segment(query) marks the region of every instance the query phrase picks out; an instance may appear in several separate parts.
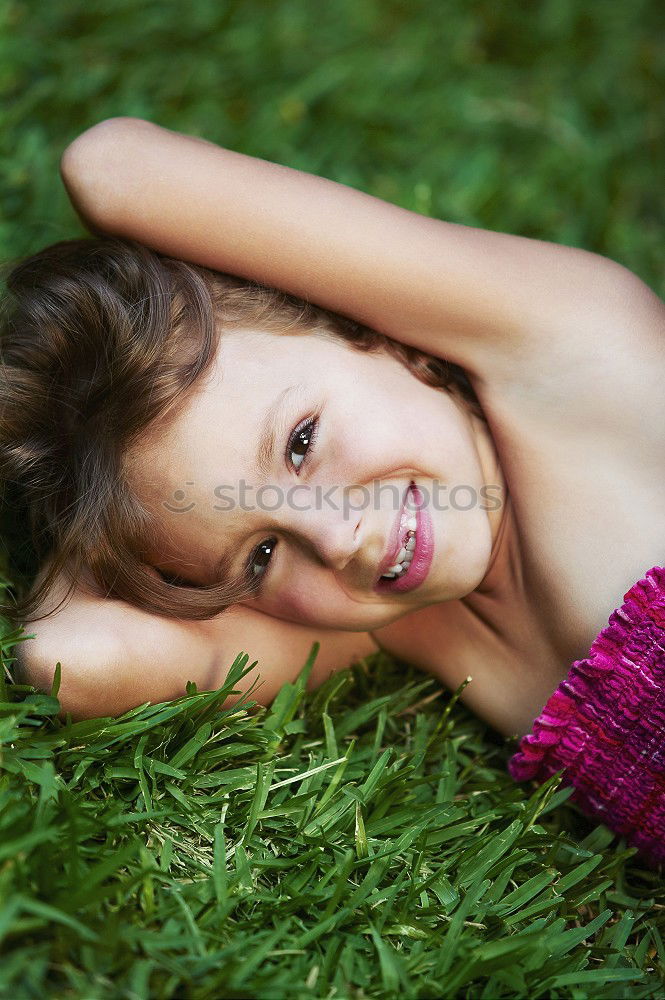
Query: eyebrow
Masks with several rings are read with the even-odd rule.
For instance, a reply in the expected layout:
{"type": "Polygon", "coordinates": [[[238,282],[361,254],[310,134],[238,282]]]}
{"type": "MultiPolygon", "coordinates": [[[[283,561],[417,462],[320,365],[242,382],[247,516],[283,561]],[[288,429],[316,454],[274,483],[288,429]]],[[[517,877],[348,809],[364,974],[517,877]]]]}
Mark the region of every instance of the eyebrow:
{"type": "Polygon", "coordinates": [[[290,394],[295,391],[301,391],[305,388],[302,382],[291,386],[281,391],[268,409],[262,423],[259,435],[259,445],[256,463],[256,467],[261,477],[266,478],[272,465],[276,440],[281,437],[284,429],[284,415],[283,408],[290,394]]]}

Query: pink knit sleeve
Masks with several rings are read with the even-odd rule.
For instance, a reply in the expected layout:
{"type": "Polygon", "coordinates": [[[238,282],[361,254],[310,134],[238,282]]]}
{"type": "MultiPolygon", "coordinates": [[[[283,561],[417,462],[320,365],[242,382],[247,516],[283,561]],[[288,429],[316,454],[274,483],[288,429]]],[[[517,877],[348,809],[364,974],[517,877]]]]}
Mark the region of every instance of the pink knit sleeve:
{"type": "Polygon", "coordinates": [[[585,813],[625,837],[653,867],[665,860],[665,567],[654,567],[625,594],[623,605],[612,613],[607,626],[596,636],[587,658],[575,662],[536,720],[531,733],[522,738],[519,750],[509,762],[509,773],[517,782],[532,779],[541,782],[563,768],[563,782],[576,788],[572,798],[585,813]]]}

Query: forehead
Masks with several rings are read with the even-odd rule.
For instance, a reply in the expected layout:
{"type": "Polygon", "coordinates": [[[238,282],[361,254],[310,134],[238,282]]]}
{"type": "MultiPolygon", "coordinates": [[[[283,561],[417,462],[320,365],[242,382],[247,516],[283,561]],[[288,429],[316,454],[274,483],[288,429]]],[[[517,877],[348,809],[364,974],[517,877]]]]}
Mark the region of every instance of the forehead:
{"type": "Polygon", "coordinates": [[[125,471],[132,488],[143,502],[152,509],[176,490],[186,491],[187,482],[208,491],[231,477],[245,477],[256,450],[259,430],[267,412],[280,394],[295,383],[300,384],[300,398],[318,398],[324,389],[340,382],[340,377],[348,368],[349,346],[339,339],[323,334],[289,335],[250,330],[231,330],[223,333],[212,365],[203,377],[189,390],[187,399],[172,417],[159,421],[145,432],[125,459],[125,471]]]}

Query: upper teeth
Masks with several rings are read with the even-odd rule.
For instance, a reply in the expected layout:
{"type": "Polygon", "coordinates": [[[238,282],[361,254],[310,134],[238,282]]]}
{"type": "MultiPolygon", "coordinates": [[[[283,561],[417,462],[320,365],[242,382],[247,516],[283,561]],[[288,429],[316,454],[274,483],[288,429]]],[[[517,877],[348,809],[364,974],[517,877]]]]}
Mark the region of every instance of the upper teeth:
{"type": "Polygon", "coordinates": [[[407,524],[409,529],[404,544],[397,555],[395,564],[389,567],[387,571],[382,575],[383,578],[392,579],[399,575],[403,575],[407,570],[413,558],[416,545],[416,541],[415,518],[410,518],[407,524]]]}

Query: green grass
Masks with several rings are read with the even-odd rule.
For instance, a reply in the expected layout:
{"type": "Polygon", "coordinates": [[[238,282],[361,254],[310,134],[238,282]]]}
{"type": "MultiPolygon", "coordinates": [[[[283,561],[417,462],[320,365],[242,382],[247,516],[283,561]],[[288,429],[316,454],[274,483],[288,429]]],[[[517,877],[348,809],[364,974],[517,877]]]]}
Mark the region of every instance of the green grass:
{"type": "MultiPolygon", "coordinates": [[[[556,783],[536,791],[513,785],[504,768],[513,748],[407,665],[379,655],[308,694],[301,681],[285,688],[271,710],[218,709],[248,661],[235,661],[226,688],[211,694],[188,693],[171,705],[140,708],[118,719],[62,725],[55,700],[8,683],[0,708],[0,993],[1,997],[154,998],[566,997],[661,997],[665,989],[664,885],[622,842],[582,818],[556,783]]],[[[328,176],[425,214],[585,247],[620,260],[663,295],[665,16],[657,0],[522,3],[518,0],[334,0],[197,0],[193,3],[61,0],[50,5],[0,0],[0,259],[9,260],[81,231],[58,180],[57,161],[66,143],[91,123],[116,114],[138,115],[240,150],[328,176]]],[[[0,646],[8,677],[18,636],[4,624],[0,646]]]]}
{"type": "Polygon", "coordinates": [[[58,700],[15,686],[0,706],[2,758],[0,872],[2,890],[0,991],[2,996],[303,998],[308,997],[662,997],[665,950],[661,934],[664,891],[660,877],[629,862],[634,851],[613,848],[608,830],[588,827],[564,805],[569,793],[554,779],[528,797],[505,774],[506,748],[434,682],[381,655],[333,677],[314,694],[304,691],[311,657],[295,684],[285,686],[269,710],[250,711],[251,700],[222,711],[219,706],[250,666],[246,655],[237,657],[220,692],[187,695],[174,703],[138,708],[121,717],[64,725],[54,720],[58,700]]]}

